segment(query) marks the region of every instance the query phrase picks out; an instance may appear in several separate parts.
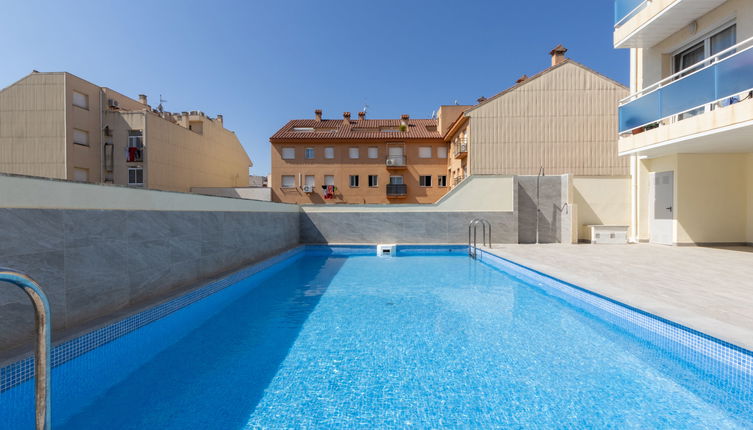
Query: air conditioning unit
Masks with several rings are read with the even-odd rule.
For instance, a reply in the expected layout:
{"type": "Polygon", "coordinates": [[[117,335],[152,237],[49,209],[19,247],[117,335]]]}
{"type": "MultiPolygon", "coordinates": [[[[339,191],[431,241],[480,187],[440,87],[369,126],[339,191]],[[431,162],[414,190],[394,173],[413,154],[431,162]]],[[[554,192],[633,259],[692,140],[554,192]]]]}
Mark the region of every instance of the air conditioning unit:
{"type": "Polygon", "coordinates": [[[302,186],[303,192],[307,193],[311,193],[314,191],[314,187],[311,185],[304,185],[302,186]]]}
{"type": "Polygon", "coordinates": [[[118,107],[118,101],[113,99],[108,99],[108,106],[111,107],[118,107]]]}
{"type": "Polygon", "coordinates": [[[386,165],[389,166],[394,166],[398,165],[398,160],[394,159],[387,159],[386,161],[386,165]]]}

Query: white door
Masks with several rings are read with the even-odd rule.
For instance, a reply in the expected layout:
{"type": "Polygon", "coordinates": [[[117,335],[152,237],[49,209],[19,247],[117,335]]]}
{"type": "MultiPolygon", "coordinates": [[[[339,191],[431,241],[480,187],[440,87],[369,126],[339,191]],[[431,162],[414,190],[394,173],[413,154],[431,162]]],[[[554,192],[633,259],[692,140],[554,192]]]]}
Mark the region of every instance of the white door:
{"type": "Polygon", "coordinates": [[[651,222],[650,241],[654,243],[672,245],[673,241],[674,213],[674,172],[669,171],[667,172],[659,172],[652,174],[653,193],[653,204],[651,207],[651,222]]]}

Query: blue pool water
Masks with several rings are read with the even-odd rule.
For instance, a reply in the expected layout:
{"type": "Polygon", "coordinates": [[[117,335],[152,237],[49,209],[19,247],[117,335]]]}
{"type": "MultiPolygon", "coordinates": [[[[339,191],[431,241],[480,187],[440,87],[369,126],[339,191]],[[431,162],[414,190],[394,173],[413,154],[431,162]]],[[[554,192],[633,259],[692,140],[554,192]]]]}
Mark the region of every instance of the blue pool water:
{"type": "MultiPolygon", "coordinates": [[[[669,353],[538,288],[462,254],[418,255],[391,257],[306,255],[282,263],[54,369],[53,422],[56,429],[235,429],[258,428],[486,428],[513,427],[542,428],[753,428],[753,399],[748,379],[728,380],[669,353]]],[[[29,381],[0,395],[0,423],[31,424],[31,386],[29,381]],[[12,407],[28,400],[29,408],[12,407]]]]}

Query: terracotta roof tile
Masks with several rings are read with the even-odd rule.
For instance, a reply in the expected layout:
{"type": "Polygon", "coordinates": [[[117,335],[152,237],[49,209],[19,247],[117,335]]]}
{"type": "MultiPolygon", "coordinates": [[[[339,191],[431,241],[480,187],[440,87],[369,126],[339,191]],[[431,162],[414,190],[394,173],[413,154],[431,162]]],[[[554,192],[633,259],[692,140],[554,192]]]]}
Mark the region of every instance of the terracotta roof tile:
{"type": "Polygon", "coordinates": [[[388,139],[392,138],[401,140],[410,139],[441,139],[442,136],[437,129],[438,121],[433,119],[408,119],[408,130],[404,132],[398,131],[402,120],[396,119],[376,119],[352,120],[346,125],[343,119],[327,119],[319,121],[312,119],[300,119],[290,121],[273,135],[270,139],[324,139],[328,140],[335,139],[388,139]],[[297,128],[302,129],[312,128],[312,131],[302,130],[293,130],[297,128]],[[391,129],[396,131],[381,131],[384,129],[391,129]]]}

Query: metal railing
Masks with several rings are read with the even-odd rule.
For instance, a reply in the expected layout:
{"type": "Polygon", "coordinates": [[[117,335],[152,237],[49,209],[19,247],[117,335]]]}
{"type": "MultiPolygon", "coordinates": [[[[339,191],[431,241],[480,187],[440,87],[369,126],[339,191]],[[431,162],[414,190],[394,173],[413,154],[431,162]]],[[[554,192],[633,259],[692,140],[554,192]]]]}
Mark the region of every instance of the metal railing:
{"type": "Polygon", "coordinates": [[[26,274],[10,269],[0,267],[0,281],[13,284],[22,289],[30,298],[34,307],[37,340],[35,354],[35,421],[37,430],[49,430],[51,426],[50,409],[50,364],[51,328],[49,304],[46,295],[39,285],[26,274]]]}
{"type": "Polygon", "coordinates": [[[387,187],[387,191],[386,189],[387,196],[403,196],[407,195],[407,185],[405,184],[388,184],[387,187]]]}
{"type": "Polygon", "coordinates": [[[645,8],[648,5],[649,1],[645,0],[615,0],[614,8],[615,10],[615,28],[619,27],[630,19],[641,10],[645,8]]]}
{"type": "Polygon", "coordinates": [[[749,38],[693,65],[667,77],[621,100],[619,108],[619,132],[624,133],[643,127],[650,126],[668,118],[698,109],[705,109],[709,105],[714,105],[729,99],[730,104],[735,102],[734,97],[753,89],[753,38],[749,38]]]}
{"type": "Polygon", "coordinates": [[[467,153],[467,143],[459,143],[455,145],[454,157],[455,156],[456,157],[463,153],[467,153]]]}
{"type": "Polygon", "coordinates": [[[406,166],[406,157],[403,155],[391,155],[386,158],[386,166],[389,167],[401,167],[406,166]]]}
{"type": "Polygon", "coordinates": [[[453,186],[456,186],[460,184],[465,178],[465,176],[457,176],[453,178],[453,186]]]}
{"type": "Polygon", "coordinates": [[[491,247],[492,239],[492,227],[489,221],[482,218],[476,218],[469,222],[468,231],[468,255],[474,259],[477,259],[477,228],[480,223],[482,226],[482,246],[491,247]],[[488,228],[488,237],[487,234],[487,226],[488,228]],[[474,236],[470,236],[472,232],[474,236]]]}

